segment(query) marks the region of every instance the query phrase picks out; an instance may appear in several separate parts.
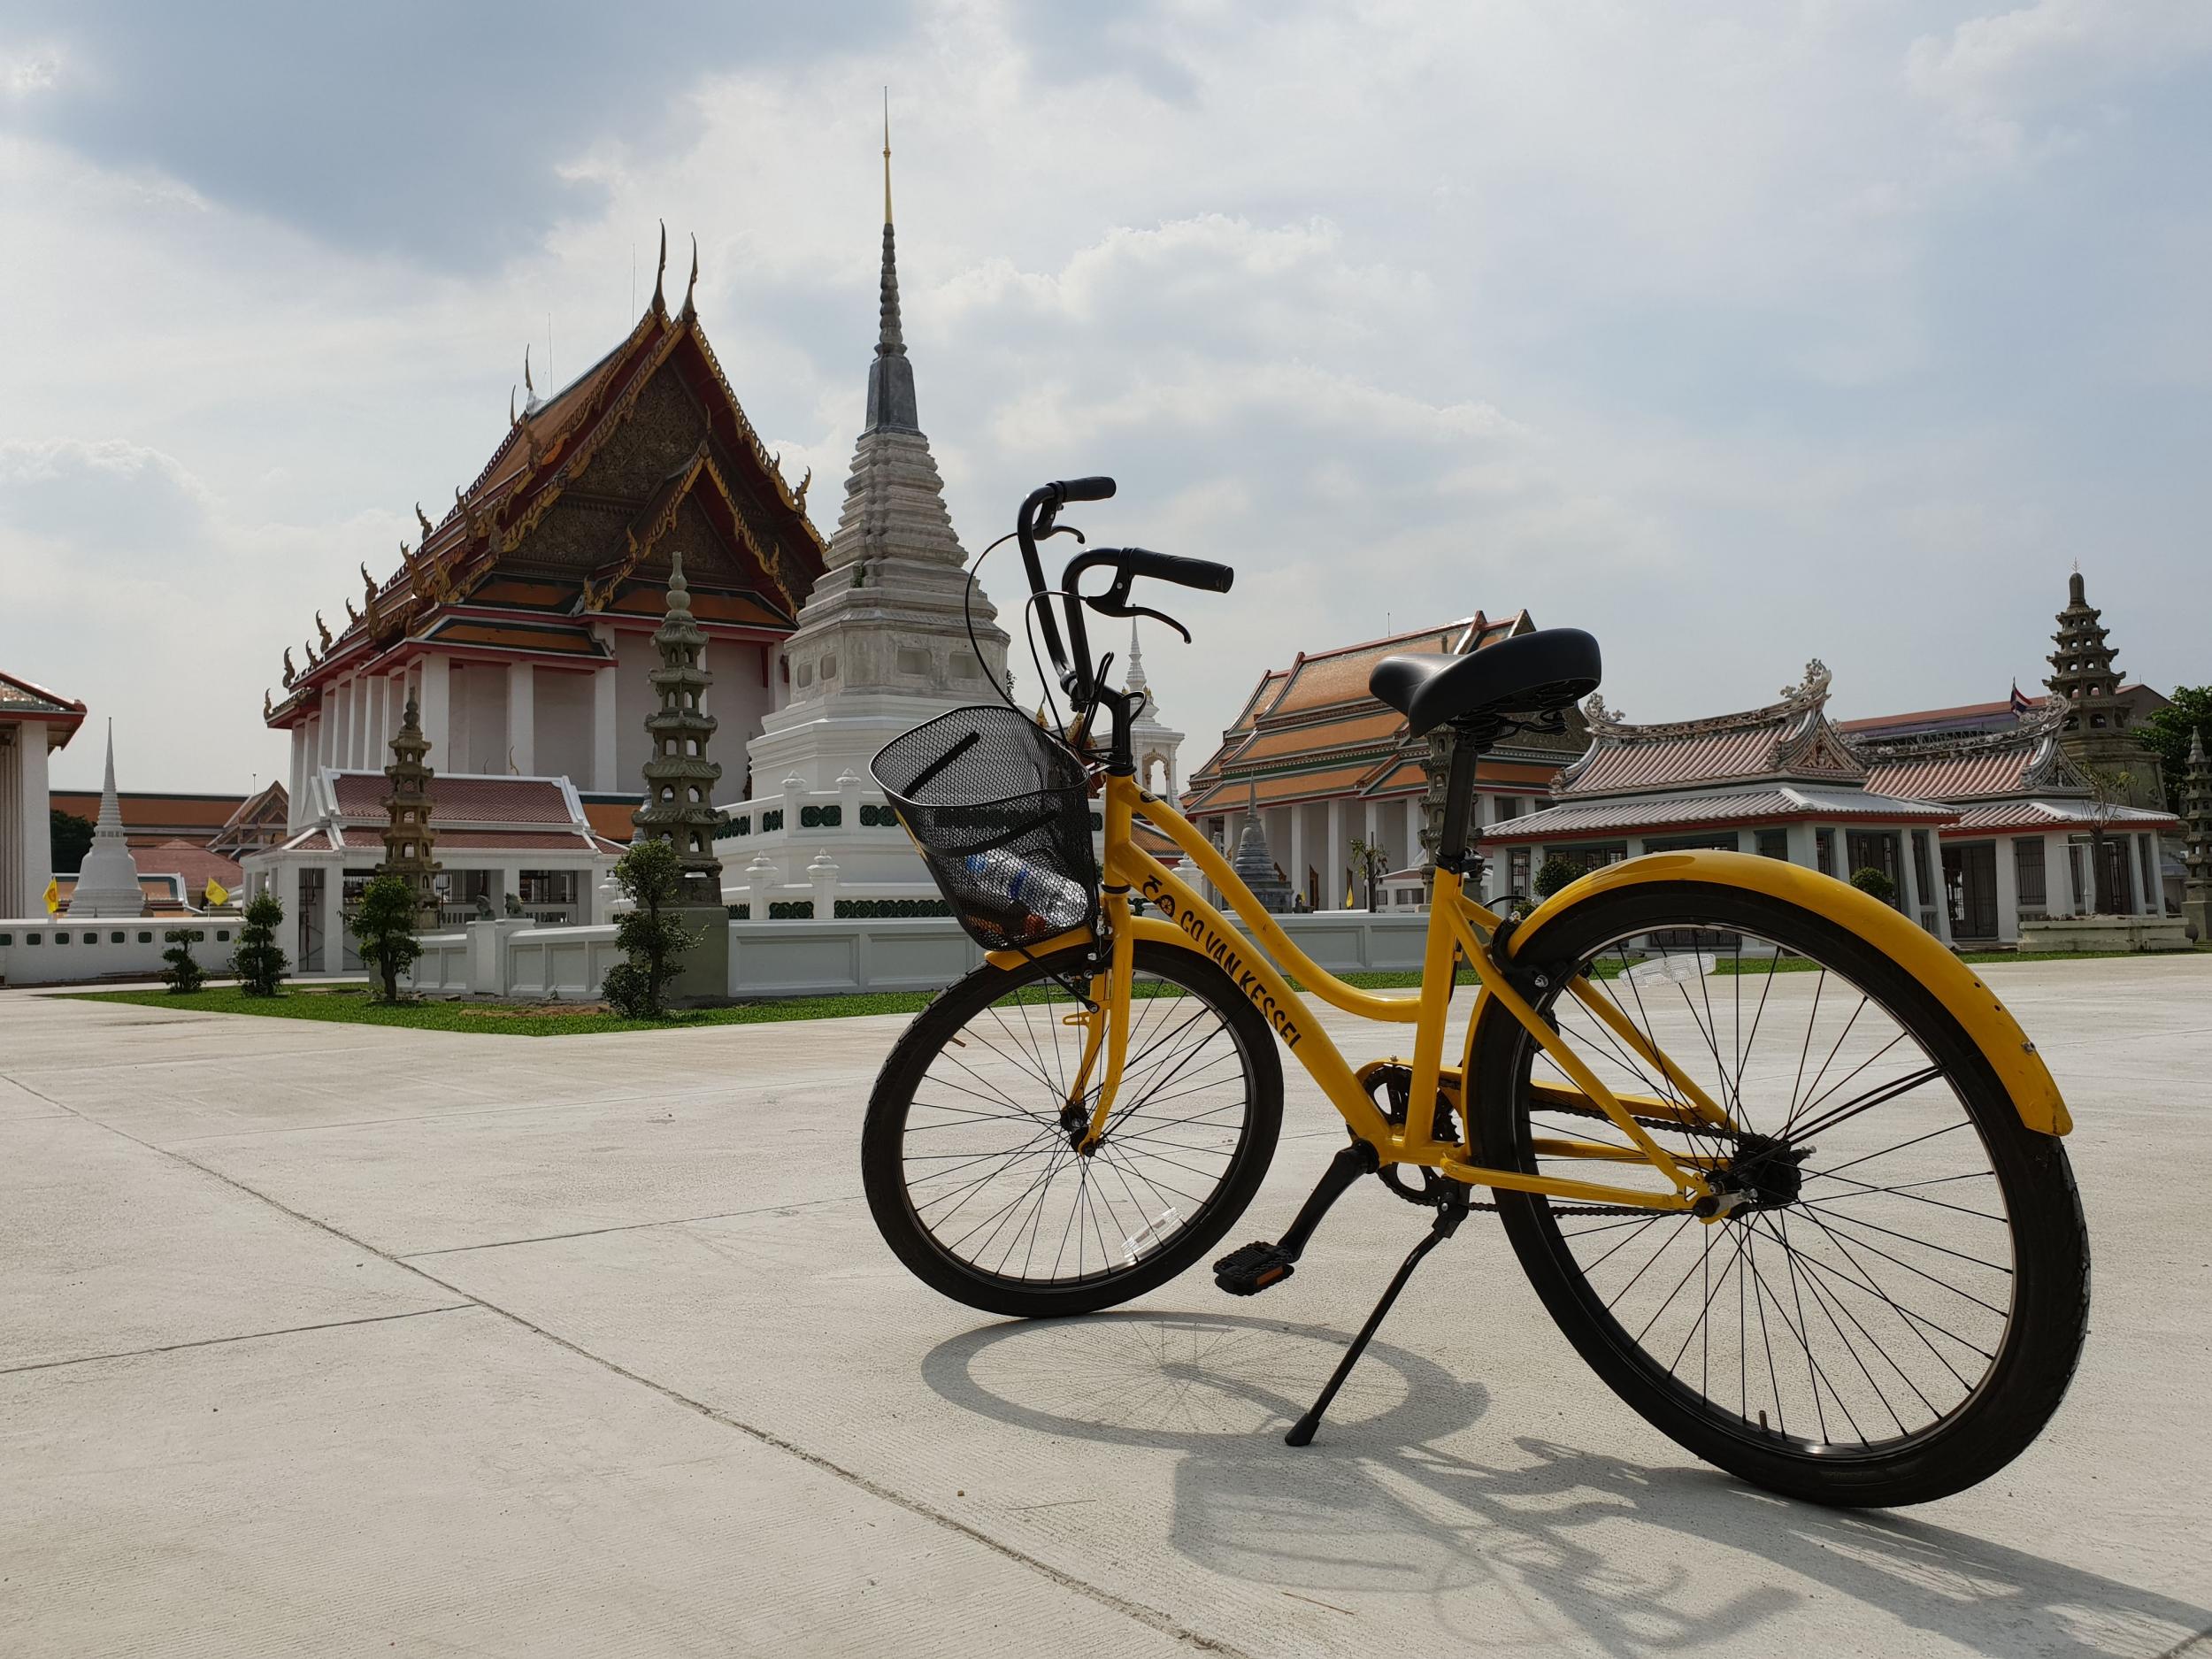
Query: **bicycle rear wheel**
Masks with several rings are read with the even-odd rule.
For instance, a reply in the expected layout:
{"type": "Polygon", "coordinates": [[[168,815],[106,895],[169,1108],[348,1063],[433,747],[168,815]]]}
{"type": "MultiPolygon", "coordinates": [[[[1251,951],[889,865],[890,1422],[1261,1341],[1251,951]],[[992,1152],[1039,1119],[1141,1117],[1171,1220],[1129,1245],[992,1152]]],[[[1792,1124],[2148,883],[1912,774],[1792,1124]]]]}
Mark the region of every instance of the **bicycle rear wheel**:
{"type": "Polygon", "coordinates": [[[987,1311],[1017,1316],[1069,1315],[1114,1306],[1167,1281],[1207,1254],[1249,1203],[1268,1168],[1280,1126],[1283,1081],[1274,1038],[1264,1020],[1217,966],[1189,949],[1137,943],[1125,1072],[1106,1131],[1091,1156],[1078,1153],[1105,1068],[1102,1055],[1078,1093],[1087,1028],[1069,1019],[1082,1013],[1090,972],[1087,949],[1067,949],[1007,971],[987,966],[951,987],[915,1019],[887,1062],[871,1101],[863,1137],[863,1184],[881,1236],[916,1275],[947,1296],[987,1311]]]}
{"type": "MultiPolygon", "coordinates": [[[[1888,1506],[1939,1498],[1982,1480],[2025,1449],[2060,1403],[2085,1336],[2089,1262],[2082,1210],[2062,1141],[2027,1129],[1979,1051],[1931,994],[1872,946],[1824,917],[1763,894],[1679,881],[1602,893],[1562,913],[1515,952],[1549,980],[1539,1007],[1609,1089],[1645,1095],[1655,1137],[1676,1156],[1700,1157],[1739,1208],[1711,1225],[1679,1213],[1618,1217],[1536,1194],[1497,1193],[1501,1217],[1526,1273],[1565,1335],[1624,1401],[1690,1451],[1760,1486],[1817,1502],[1888,1506]],[[1736,1120],[1733,1132],[1655,1126],[1685,1102],[1684,1091],[1606,1026],[1565,987],[1586,972],[1634,1025],[1736,1120]]],[[[1588,1151],[1628,1148],[1628,1139],[1569,1088],[1519,1023],[1494,1004],[1479,1031],[1478,1127],[1487,1159],[1502,1167],[1589,1178],[1588,1151]]]]}

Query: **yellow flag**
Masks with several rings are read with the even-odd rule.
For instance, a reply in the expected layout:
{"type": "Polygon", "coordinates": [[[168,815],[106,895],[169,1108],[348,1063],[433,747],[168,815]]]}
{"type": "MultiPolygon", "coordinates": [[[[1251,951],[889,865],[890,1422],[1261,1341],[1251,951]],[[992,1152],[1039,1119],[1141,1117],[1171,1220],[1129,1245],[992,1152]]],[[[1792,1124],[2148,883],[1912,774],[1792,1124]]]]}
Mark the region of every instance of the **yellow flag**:
{"type": "Polygon", "coordinates": [[[44,891],[43,898],[47,912],[50,918],[58,913],[61,904],[58,879],[50,878],[44,891]]]}
{"type": "Polygon", "coordinates": [[[204,895],[204,903],[211,907],[221,906],[228,902],[230,895],[227,890],[222,887],[217,879],[211,876],[206,882],[204,895]]]}

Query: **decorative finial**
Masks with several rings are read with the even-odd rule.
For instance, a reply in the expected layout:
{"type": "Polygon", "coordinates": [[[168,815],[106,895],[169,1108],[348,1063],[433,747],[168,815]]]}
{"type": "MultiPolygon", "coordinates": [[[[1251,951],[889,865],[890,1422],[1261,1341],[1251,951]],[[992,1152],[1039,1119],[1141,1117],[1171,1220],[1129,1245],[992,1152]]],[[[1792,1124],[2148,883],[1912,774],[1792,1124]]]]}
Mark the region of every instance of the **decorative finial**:
{"type": "Polygon", "coordinates": [[[520,425],[516,405],[516,389],[511,385],[510,420],[511,430],[520,425]]]}
{"type": "Polygon", "coordinates": [[[342,602],[347,613],[349,626],[357,625],[361,619],[360,615],[355,609],[351,601],[348,599],[342,602]]]}
{"type": "Polygon", "coordinates": [[[528,403],[534,403],[536,400],[532,378],[530,361],[530,347],[526,342],[523,367],[523,380],[528,403]]]}
{"type": "Polygon", "coordinates": [[[322,614],[318,609],[314,618],[319,636],[324,651],[327,652],[333,643],[333,636],[324,621],[322,614]]]}
{"type": "Polygon", "coordinates": [[[666,261],[666,237],[664,219],[660,223],[659,247],[655,288],[650,307],[654,312],[665,315],[664,286],[666,261]]]}
{"type": "Polygon", "coordinates": [[[264,701],[264,716],[265,721],[273,717],[273,706],[268,688],[265,687],[264,701]]]}
{"type": "Polygon", "coordinates": [[[884,218],[887,227],[893,222],[890,165],[891,152],[888,131],[887,107],[887,85],[884,89],[884,148],[882,152],[884,164],[884,218]]]}
{"type": "Polygon", "coordinates": [[[695,231],[691,236],[692,247],[692,256],[691,265],[682,311],[683,316],[687,319],[695,316],[695,294],[699,274],[699,260],[695,231]]]}
{"type": "Polygon", "coordinates": [[[297,672],[292,659],[288,645],[284,650],[282,656],[282,671],[281,682],[289,689],[296,681],[297,672]]]}
{"type": "Polygon", "coordinates": [[[811,483],[812,469],[809,466],[802,481],[794,493],[794,503],[803,513],[807,495],[811,483]]]}
{"type": "MultiPolygon", "coordinates": [[[[426,516],[419,500],[414,505],[414,511],[419,525],[423,541],[425,544],[434,533],[434,526],[426,516]]],[[[457,486],[457,501],[458,497],[458,490],[457,486]]]]}
{"type": "Polygon", "coordinates": [[[682,554],[680,547],[671,550],[671,569],[667,585],[670,609],[675,609],[686,605],[687,601],[687,585],[682,571],[682,554]]]}
{"type": "Polygon", "coordinates": [[[1609,706],[1601,694],[1594,691],[1582,706],[1586,721],[1594,731],[1618,726],[1624,718],[1623,712],[1609,706]]]}

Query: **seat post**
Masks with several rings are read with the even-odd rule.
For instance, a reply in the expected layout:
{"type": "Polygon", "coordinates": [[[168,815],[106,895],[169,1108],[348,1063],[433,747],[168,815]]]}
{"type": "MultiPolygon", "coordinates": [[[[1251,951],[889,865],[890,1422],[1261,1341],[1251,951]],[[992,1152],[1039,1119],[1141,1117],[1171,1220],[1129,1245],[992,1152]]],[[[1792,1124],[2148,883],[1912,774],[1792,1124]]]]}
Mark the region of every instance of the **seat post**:
{"type": "Polygon", "coordinates": [[[1447,773],[1444,810],[1440,828],[1439,866],[1468,874],[1468,840],[1474,784],[1479,760],[1493,743],[1494,726],[1454,722],[1450,728],[1452,738],[1447,773]]]}

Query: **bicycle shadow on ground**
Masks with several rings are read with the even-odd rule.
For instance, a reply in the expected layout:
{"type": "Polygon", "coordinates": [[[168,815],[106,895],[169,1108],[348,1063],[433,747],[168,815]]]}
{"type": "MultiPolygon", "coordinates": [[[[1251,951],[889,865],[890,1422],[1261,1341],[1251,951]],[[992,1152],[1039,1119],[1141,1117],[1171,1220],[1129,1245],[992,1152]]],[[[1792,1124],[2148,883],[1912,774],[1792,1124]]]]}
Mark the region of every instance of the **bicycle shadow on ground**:
{"type": "Polygon", "coordinates": [[[1772,1496],[1702,1467],[1647,1466],[1533,1437],[1517,1438],[1494,1466],[1440,1448],[1486,1414],[1487,1390],[1387,1341],[1372,1345],[1310,1448],[1288,1448],[1280,1435],[1312,1400],[1351,1334],[1333,1328],[1240,1315],[1117,1312],[1074,1319],[995,1325],[946,1340],[922,1360],[923,1380],[946,1401],[1002,1424],[1055,1438],[1175,1453],[1171,1543],[1187,1558],[1214,1571],[1325,1599],[1333,1592],[1424,1597],[1438,1632],[1488,1646],[1497,1634],[1487,1624],[1463,1624],[1486,1586],[1522,1606],[1539,1601],[1609,1653],[1632,1655],[1755,1639],[1763,1624],[1828,1592],[1881,1610],[1902,1624],[2004,1659],[2026,1652],[2150,1659],[2212,1625],[2212,1611],[1900,1512],[1832,1511],[1772,1496]],[[1671,1533],[1697,1547],[1701,1565],[1686,1567],[1671,1533]]]}

